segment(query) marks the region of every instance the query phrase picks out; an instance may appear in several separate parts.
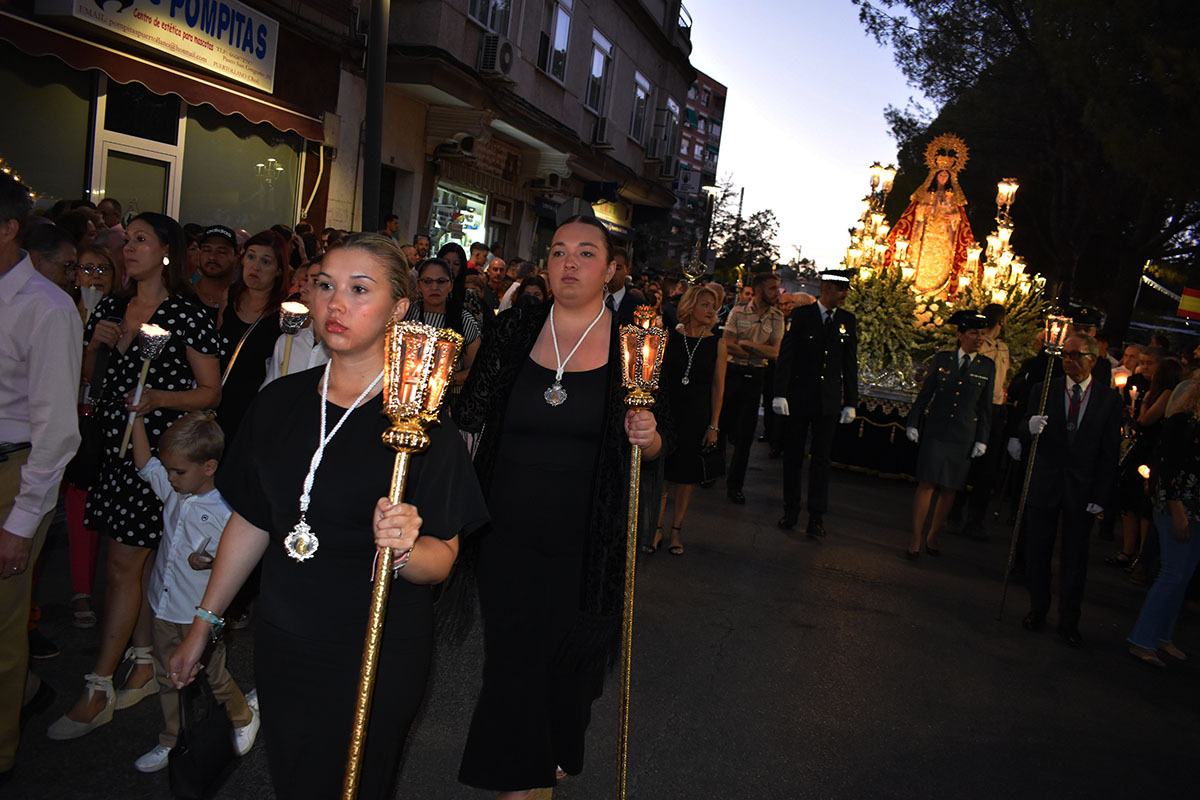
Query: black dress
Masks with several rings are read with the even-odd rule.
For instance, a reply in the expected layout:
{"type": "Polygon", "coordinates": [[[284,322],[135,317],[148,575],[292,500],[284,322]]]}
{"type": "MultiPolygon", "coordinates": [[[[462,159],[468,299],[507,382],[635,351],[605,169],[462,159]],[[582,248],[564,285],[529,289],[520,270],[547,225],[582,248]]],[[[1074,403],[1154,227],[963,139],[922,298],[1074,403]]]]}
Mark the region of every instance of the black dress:
{"type": "MultiPolygon", "coordinates": [[[[313,486],[307,519],[320,544],[313,559],[300,563],[289,557],[281,544],[299,518],[299,495],[318,440],[322,367],[284,377],[266,386],[248,410],[238,435],[217,474],[217,486],[232,508],[250,523],[269,532],[270,542],[264,555],[255,636],[255,670],[271,777],[278,797],[326,799],[340,796],[366,627],[375,553],[371,517],[377,500],[388,495],[394,454],[379,438],[388,426],[379,394],[354,411],[327,446],[313,486]]],[[[361,798],[390,798],[402,746],[425,690],[432,648],[432,588],[398,579],[391,586],[359,792],[361,798]]],[[[486,508],[467,452],[454,424],[446,417],[429,431],[431,447],[412,458],[405,501],[417,506],[423,520],[422,535],[448,539],[471,530],[486,520],[486,508]]],[[[328,430],[338,423],[345,409],[328,405],[328,430]]]]}
{"type": "MultiPolygon", "coordinates": [[[[84,523],[126,545],[156,548],[162,532],[162,505],[147,483],[138,477],[130,447],[122,460],[118,455],[127,421],[126,395],[136,389],[143,359],[136,335],[126,351],[112,349],[107,365],[102,398],[95,404],[104,430],[104,454],[99,475],[89,492],[84,523]]],[[[188,348],[205,355],[220,356],[220,338],[208,315],[196,301],[179,295],[170,295],[160,304],[148,321],[172,333],[163,352],[151,362],[146,382],[148,388],[166,391],[187,391],[194,388],[195,380],[187,355],[188,348]]],[[[109,296],[100,301],[84,332],[85,344],[89,342],[99,320],[123,318],[129,299],[109,296]]],[[[146,415],[145,424],[151,448],[156,450],[158,439],[184,412],[169,408],[158,408],[146,415]]]]}
{"type": "Polygon", "coordinates": [[[263,315],[255,322],[248,323],[239,318],[231,295],[219,331],[225,340],[225,350],[220,363],[223,376],[244,336],[244,342],[222,387],[222,397],[217,416],[228,441],[232,440],[247,409],[256,396],[266,377],[267,362],[272,356],[275,344],[280,335],[279,310],[263,315]]]}
{"type": "Polygon", "coordinates": [[[602,694],[604,662],[599,660],[578,672],[554,667],[554,657],[577,622],[586,530],[589,524],[607,397],[608,365],[585,372],[564,372],[562,383],[569,396],[563,406],[549,407],[543,396],[555,373],[527,358],[510,395],[489,496],[492,527],[483,538],[476,568],[486,651],[482,691],[475,710],[459,775],[462,783],[499,792],[555,785],[556,764],[572,775],[582,771],[585,734],[593,701],[602,694]]]}
{"type": "Polygon", "coordinates": [[[716,367],[718,340],[716,336],[706,336],[699,339],[685,336],[677,331],[671,331],[662,366],[663,385],[668,395],[674,416],[676,449],[665,458],[664,475],[666,481],[678,484],[697,484],[704,480],[701,456],[704,435],[712,420],[712,383],[716,367]],[[688,367],[688,348],[694,348],[690,371],[688,367]],[[682,382],[686,373],[688,384],[682,382]]]}

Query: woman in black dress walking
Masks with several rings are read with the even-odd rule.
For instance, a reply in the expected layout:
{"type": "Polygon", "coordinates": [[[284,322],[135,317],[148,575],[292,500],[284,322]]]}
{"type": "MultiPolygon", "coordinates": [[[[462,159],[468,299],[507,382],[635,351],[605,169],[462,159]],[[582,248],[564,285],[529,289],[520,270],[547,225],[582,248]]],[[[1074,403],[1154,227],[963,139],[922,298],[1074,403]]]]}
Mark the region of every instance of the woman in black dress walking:
{"type": "Polygon", "coordinates": [[[100,472],[88,496],[85,524],[111,537],[107,552],[103,633],[93,672],[85,676],[87,687],[73,707],[47,730],[52,740],[75,739],[112,720],[114,710],[127,708],[158,691],[150,654],[152,616],[143,594],[143,576],[149,569],[162,532],[162,505],[147,484],[139,478],[130,453],[120,459],[120,445],[143,361],[138,336],[141,325],[149,322],[171,332],[164,352],[151,362],[145,389],[136,410],[143,414],[151,445],[184,413],[214,407],[221,398],[218,364],[219,338],[209,316],[196,301],[186,278],[186,237],[179,223],[165,215],[147,212],[133,219],[126,228],[123,252],[126,273],[133,283],[132,294],[115,292],[100,301],[84,333],[86,348],[83,363],[84,378],[105,388],[93,409],[104,425],[104,455],[100,472]],[[134,665],[121,689],[115,690],[111,679],[132,639],[134,665]]]}
{"type": "Polygon", "coordinates": [[[486,520],[486,510],[463,443],[448,415],[429,431],[431,446],[411,459],[405,502],[393,507],[387,500],[395,454],[380,439],[389,424],[382,412],[381,382],[385,361],[385,330],[391,318],[402,318],[414,294],[410,273],[394,243],[377,234],[361,234],[328,251],[316,274],[311,311],[332,357],[326,367],[292,374],[267,385],[247,413],[236,441],[217,474],[217,487],[235,512],[223,533],[209,584],[191,631],[169,661],[177,687],[193,681],[212,628],[260,557],[263,565],[255,634],[255,672],[272,783],[279,798],[325,800],[339,796],[353,721],[358,676],[370,602],[372,566],[379,545],[393,547],[402,568],[391,587],[358,797],[391,798],[401,750],[425,689],[432,654],[432,585],[446,578],[458,552],[458,537],[486,520]],[[306,548],[296,547],[304,524],[316,540],[306,548]]]}
{"type": "Polygon", "coordinates": [[[674,507],[668,551],[674,555],[683,555],[682,528],[694,486],[705,480],[717,477],[719,473],[705,474],[705,452],[715,447],[719,432],[718,423],[723,399],[727,352],[723,339],[712,334],[721,300],[710,286],[698,286],[687,289],[678,305],[678,316],[682,330],[671,331],[663,365],[663,382],[673,413],[676,448],[665,460],[664,469],[665,482],[653,544],[643,549],[653,553],[661,543],[663,518],[673,489],[674,507]]]}
{"type": "Polygon", "coordinates": [[[608,231],[593,218],[573,217],[555,231],[547,268],[555,302],[505,311],[484,343],[455,411],[463,429],[481,434],[475,465],[488,500],[492,526],[465,560],[477,580],[484,625],[485,661],[482,690],[475,710],[459,774],[460,782],[498,792],[502,800],[526,798],[534,788],[554,786],[558,769],[571,775],[582,771],[585,735],[592,703],[602,692],[605,665],[616,656],[620,635],[624,568],[626,475],[630,442],[643,448],[646,459],[656,458],[663,446],[654,418],[667,410],[662,398],[654,411],[625,411],[615,317],[604,305],[603,288],[615,270],[608,231]]]}

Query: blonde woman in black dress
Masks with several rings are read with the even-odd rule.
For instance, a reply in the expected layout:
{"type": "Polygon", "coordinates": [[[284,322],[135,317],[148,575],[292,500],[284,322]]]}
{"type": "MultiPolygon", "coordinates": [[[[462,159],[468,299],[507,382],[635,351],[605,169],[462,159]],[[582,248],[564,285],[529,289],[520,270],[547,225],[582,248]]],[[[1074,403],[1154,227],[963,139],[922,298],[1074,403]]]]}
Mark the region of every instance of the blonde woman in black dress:
{"type": "Polygon", "coordinates": [[[718,423],[723,399],[727,352],[724,341],[712,333],[721,301],[715,290],[707,286],[689,287],[678,304],[678,315],[681,330],[671,331],[662,369],[663,385],[669,397],[674,419],[676,449],[665,459],[664,474],[666,485],[661,500],[658,521],[653,544],[644,547],[645,552],[653,552],[660,546],[663,536],[663,523],[669,498],[673,496],[673,516],[667,550],[673,555],[683,555],[682,528],[694,486],[720,473],[705,475],[702,459],[704,451],[716,446],[719,432],[718,423]]]}
{"type": "Polygon", "coordinates": [[[255,632],[255,673],[272,784],[278,798],[324,800],[339,796],[349,742],[371,591],[372,564],[379,545],[392,547],[402,567],[391,587],[358,797],[391,798],[401,750],[425,690],[432,649],[432,589],[448,575],[458,551],[458,537],[486,520],[486,511],[465,447],[448,415],[429,430],[430,448],[412,458],[404,503],[394,506],[387,501],[394,454],[380,439],[389,424],[382,412],[381,380],[385,361],[385,329],[392,318],[402,318],[415,294],[410,273],[394,243],[377,234],[361,234],[328,251],[314,277],[311,312],[332,357],[327,365],[280,378],[265,387],[249,410],[216,477],[217,487],[235,512],[222,536],[209,584],[189,634],[171,658],[170,668],[177,687],[193,681],[210,634],[244,580],[261,558],[263,566],[255,632]],[[316,538],[315,547],[298,548],[302,521],[316,538]]]}

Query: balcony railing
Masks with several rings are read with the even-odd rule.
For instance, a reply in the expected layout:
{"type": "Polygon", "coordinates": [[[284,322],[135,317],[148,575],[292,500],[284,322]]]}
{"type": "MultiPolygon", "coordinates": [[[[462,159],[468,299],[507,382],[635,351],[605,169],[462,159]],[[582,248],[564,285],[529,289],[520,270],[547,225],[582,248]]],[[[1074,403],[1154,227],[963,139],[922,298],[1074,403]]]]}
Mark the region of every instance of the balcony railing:
{"type": "Polygon", "coordinates": [[[681,4],[679,14],[678,25],[683,33],[690,38],[690,33],[693,23],[692,16],[685,6],[681,4]]]}

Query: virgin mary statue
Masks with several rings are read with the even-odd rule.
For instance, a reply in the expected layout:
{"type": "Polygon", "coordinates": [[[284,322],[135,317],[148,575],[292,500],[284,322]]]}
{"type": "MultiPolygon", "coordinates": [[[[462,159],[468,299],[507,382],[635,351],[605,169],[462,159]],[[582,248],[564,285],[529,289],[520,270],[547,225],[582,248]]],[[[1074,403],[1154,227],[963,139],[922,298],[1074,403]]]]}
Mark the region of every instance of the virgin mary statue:
{"type": "Polygon", "coordinates": [[[889,233],[885,267],[895,256],[897,240],[906,241],[905,261],[914,268],[914,287],[917,294],[942,296],[957,290],[957,278],[966,265],[968,250],[975,242],[966,214],[966,199],[958,183],[958,174],[967,163],[968,151],[965,142],[954,134],[941,134],[926,147],[925,160],[930,171],[926,180],[912,193],[909,204],[889,233]]]}

